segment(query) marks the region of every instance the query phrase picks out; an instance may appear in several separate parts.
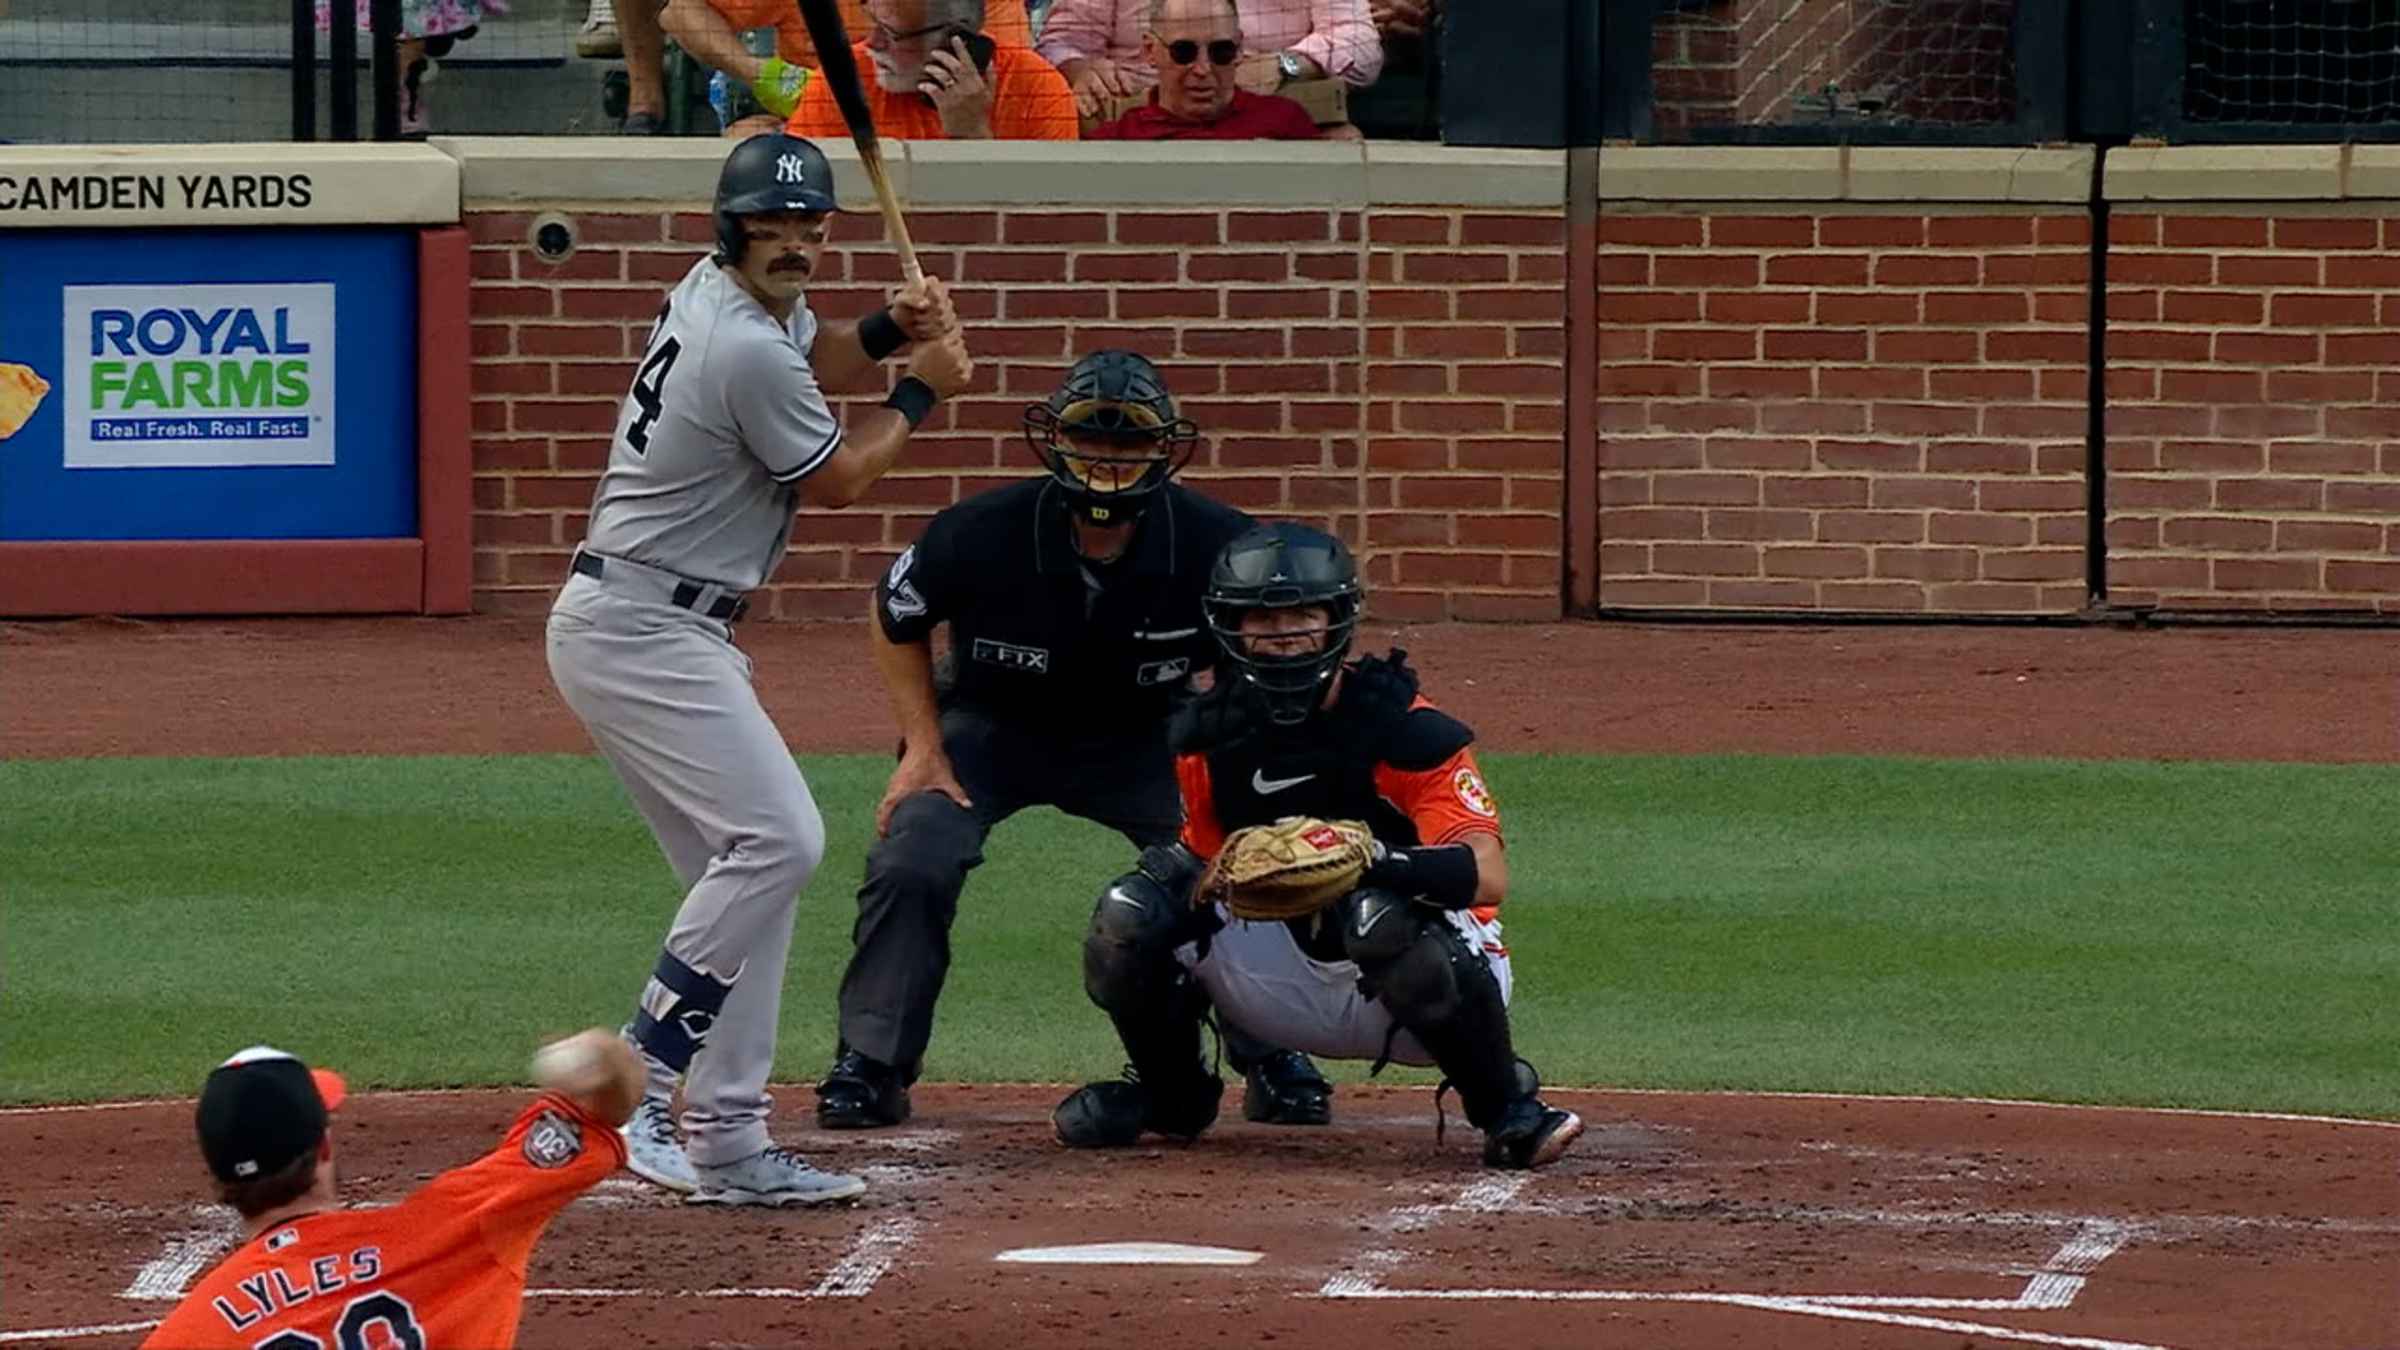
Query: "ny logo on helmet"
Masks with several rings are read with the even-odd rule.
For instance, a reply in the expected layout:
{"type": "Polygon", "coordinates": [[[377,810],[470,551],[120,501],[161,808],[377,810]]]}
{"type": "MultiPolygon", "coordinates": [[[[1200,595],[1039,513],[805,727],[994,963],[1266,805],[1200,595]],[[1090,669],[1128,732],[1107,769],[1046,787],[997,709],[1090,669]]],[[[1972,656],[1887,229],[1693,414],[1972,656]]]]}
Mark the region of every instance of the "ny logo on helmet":
{"type": "Polygon", "coordinates": [[[779,156],[776,163],[776,182],[805,185],[806,180],[804,160],[796,152],[779,156]]]}

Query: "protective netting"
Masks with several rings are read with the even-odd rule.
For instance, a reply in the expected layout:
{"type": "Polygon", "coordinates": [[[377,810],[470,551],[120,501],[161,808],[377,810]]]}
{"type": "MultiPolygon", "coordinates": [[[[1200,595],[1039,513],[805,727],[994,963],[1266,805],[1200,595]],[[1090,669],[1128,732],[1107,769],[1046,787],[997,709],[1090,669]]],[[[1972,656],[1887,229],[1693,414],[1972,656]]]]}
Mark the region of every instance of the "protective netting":
{"type": "Polygon", "coordinates": [[[2185,118],[2190,121],[2283,124],[2400,122],[2400,0],[2185,0],[2185,118]]]}
{"type": "Polygon", "coordinates": [[[1665,136],[1704,127],[1891,124],[1982,126],[2010,122],[2017,114],[2014,32],[2016,0],[1681,0],[1659,17],[1652,45],[1657,128],[1665,136]]]}

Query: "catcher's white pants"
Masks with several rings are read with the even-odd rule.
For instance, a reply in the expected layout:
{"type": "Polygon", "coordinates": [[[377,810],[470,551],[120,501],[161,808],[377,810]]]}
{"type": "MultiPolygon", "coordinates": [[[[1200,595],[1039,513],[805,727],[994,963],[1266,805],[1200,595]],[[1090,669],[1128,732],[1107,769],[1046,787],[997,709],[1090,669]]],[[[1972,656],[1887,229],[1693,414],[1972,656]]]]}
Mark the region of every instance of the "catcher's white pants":
{"type": "MultiPolygon", "coordinates": [[[[1219,1013],[1253,1038],[1320,1057],[1371,1061],[1382,1055],[1394,1021],[1381,1002],[1360,995],[1358,966],[1351,961],[1321,962],[1306,955],[1284,922],[1236,920],[1219,905],[1226,926],[1212,938],[1204,960],[1193,943],[1179,949],[1176,956],[1205,989],[1219,1013]]],[[[1512,994],[1511,968],[1498,921],[1480,922],[1466,911],[1452,911],[1446,916],[1490,965],[1505,1004],[1512,994]]],[[[1419,1066],[1434,1062],[1413,1034],[1403,1030],[1389,1040],[1393,1061],[1419,1066]]]]}
{"type": "MultiPolygon", "coordinates": [[[[768,1092],[796,902],[824,854],[825,830],[819,811],[785,741],[755,697],[749,657],[734,646],[724,625],[679,608],[615,591],[579,574],[567,582],[549,617],[547,651],[554,682],[619,778],[687,892],[663,944],[679,961],[734,983],[683,1083],[688,1153],[701,1166],[737,1161],[767,1147],[768,1092]]],[[[672,1090],[673,1078],[651,1060],[653,1094],[672,1090]]]]}

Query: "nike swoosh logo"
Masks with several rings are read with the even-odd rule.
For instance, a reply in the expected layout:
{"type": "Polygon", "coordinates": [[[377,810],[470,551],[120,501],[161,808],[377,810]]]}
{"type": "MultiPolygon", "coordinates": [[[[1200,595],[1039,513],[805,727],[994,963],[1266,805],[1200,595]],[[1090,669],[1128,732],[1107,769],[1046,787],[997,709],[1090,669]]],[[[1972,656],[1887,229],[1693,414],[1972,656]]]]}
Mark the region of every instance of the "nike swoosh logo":
{"type": "Polygon", "coordinates": [[[1317,776],[1313,773],[1286,779],[1269,779],[1264,776],[1263,769],[1255,769],[1251,786],[1258,793],[1263,795],[1275,793],[1311,780],[1317,776]]]}
{"type": "Polygon", "coordinates": [[[1106,894],[1106,898],[1110,901],[1138,909],[1146,908],[1142,901],[1124,892],[1121,888],[1111,887],[1106,894]]]}
{"type": "Polygon", "coordinates": [[[1354,930],[1356,936],[1363,939],[1388,911],[1390,907],[1382,904],[1372,904],[1360,908],[1354,930]]]}

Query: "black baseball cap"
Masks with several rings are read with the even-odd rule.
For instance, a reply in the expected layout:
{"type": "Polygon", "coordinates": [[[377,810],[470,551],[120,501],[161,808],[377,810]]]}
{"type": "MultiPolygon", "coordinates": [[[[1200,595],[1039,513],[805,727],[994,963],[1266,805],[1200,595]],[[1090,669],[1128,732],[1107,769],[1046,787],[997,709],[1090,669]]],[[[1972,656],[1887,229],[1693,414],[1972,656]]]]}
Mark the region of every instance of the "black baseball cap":
{"type": "Polygon", "coordinates": [[[343,1079],[333,1071],[310,1068],[292,1054],[262,1044],[239,1051],[212,1071],[206,1080],[195,1113],[201,1150],[213,1174],[223,1182],[244,1182],[277,1172],[318,1147],[326,1132],[328,1113],[342,1105],[347,1090],[343,1079]]]}

